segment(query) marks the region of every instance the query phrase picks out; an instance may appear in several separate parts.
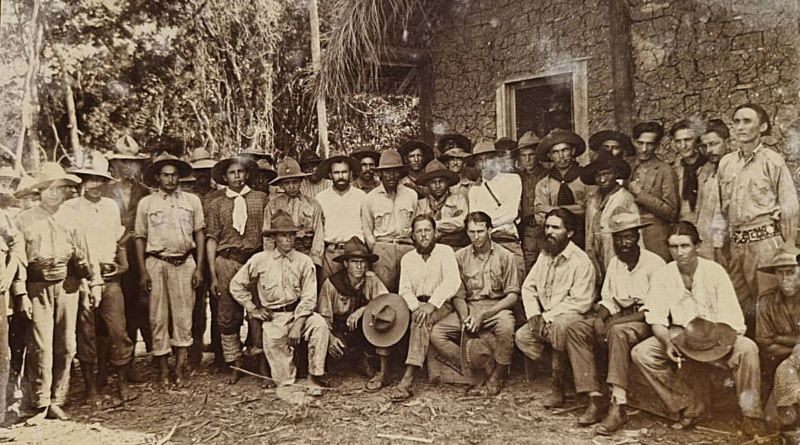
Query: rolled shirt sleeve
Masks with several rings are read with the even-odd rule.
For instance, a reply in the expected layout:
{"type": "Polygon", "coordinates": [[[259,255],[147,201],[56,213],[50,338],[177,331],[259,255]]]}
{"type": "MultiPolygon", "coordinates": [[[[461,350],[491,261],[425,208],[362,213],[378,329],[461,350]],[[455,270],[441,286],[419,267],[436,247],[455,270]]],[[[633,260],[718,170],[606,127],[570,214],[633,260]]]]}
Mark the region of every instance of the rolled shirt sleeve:
{"type": "Polygon", "coordinates": [[[440,245],[437,247],[448,247],[442,250],[441,259],[441,263],[443,279],[432,293],[429,302],[439,308],[447,301],[451,299],[458,291],[461,286],[460,274],[456,258],[450,246],[440,245]]]}
{"type": "Polygon", "coordinates": [[[543,261],[537,261],[524,281],[521,290],[522,300],[526,318],[529,319],[534,316],[541,314],[541,309],[538,297],[537,279],[542,275],[543,261]]]}
{"type": "Polygon", "coordinates": [[[414,311],[420,306],[411,280],[411,275],[418,272],[415,267],[414,267],[409,255],[404,255],[401,261],[401,268],[399,282],[398,293],[406,302],[410,311],[414,311]]]}

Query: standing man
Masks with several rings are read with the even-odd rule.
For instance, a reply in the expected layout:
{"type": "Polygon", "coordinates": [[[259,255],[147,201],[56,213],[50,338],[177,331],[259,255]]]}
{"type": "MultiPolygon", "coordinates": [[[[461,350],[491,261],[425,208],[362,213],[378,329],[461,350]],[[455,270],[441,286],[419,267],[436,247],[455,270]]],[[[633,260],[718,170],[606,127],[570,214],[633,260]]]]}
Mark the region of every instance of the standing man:
{"type": "MultiPolygon", "coordinates": [[[[316,198],[322,210],[322,227],[319,235],[324,242],[324,251],[321,260],[321,278],[322,282],[342,268],[342,263],[334,260],[344,253],[345,243],[354,237],[363,241],[364,237],[362,226],[362,207],[367,195],[363,190],[355,187],[351,177],[358,175],[360,166],[358,160],[352,157],[344,156],[334,156],[325,160],[320,167],[320,173],[330,178],[333,186],[321,192],[316,198]]],[[[370,157],[363,157],[361,164],[365,161],[371,161],[370,157]]]]}
{"type": "MultiPolygon", "coordinates": [[[[512,253],[491,241],[490,232],[492,228],[491,218],[483,212],[472,212],[465,218],[469,237],[472,244],[456,252],[462,285],[452,301],[455,310],[435,325],[431,333],[431,343],[452,363],[458,363],[460,359],[459,339],[463,328],[475,334],[485,330],[494,338],[493,359],[486,368],[487,379],[474,389],[483,395],[494,396],[500,393],[505,382],[514,347],[514,317],[512,308],[518,303],[520,288],[512,253]]],[[[468,364],[461,363],[462,368],[468,364]]]]}
{"type": "Polygon", "coordinates": [[[142,291],[149,295],[150,324],[153,335],[153,353],[159,369],[158,386],[163,388],[169,385],[168,357],[174,346],[176,353],[175,384],[180,387],[186,385],[184,371],[188,348],[192,345],[191,324],[194,301],[194,289],[202,285],[205,256],[204,215],[201,201],[196,195],[178,190],[179,178],[192,174],[191,166],[168,153],[162,153],[146,170],[144,176],[145,182],[158,187],[157,192],[142,199],[137,210],[135,229],[137,259],[140,269],[142,291]],[[197,264],[191,256],[191,250],[197,248],[197,264]]]}
{"type": "Polygon", "coordinates": [[[463,247],[470,244],[464,229],[464,218],[468,212],[467,200],[462,194],[451,194],[451,186],[455,185],[459,179],[458,175],[450,171],[439,160],[433,160],[426,165],[425,172],[417,180],[417,184],[428,189],[430,194],[425,198],[419,199],[416,210],[417,215],[429,215],[437,221],[437,231],[436,240],[455,249],[463,247]]]}
{"type": "Polygon", "coordinates": [[[215,190],[211,182],[211,171],[216,163],[209,152],[205,149],[201,147],[194,150],[190,158],[190,164],[193,170],[193,175],[195,179],[195,183],[191,191],[195,193],[202,199],[215,190]]]}
{"type": "MultiPolygon", "coordinates": [[[[264,210],[269,200],[265,193],[251,189],[247,183],[250,174],[256,172],[258,168],[255,162],[247,158],[239,156],[222,160],[213,167],[212,176],[218,184],[226,186],[224,195],[211,201],[205,210],[206,234],[206,250],[209,268],[211,298],[217,302],[211,306],[217,308],[211,316],[216,316],[221,338],[221,349],[225,363],[241,369],[242,347],[240,333],[244,317],[242,306],[233,299],[230,292],[230,282],[237,271],[255,254],[263,250],[261,232],[263,225],[264,210]]],[[[231,367],[229,383],[236,383],[240,377],[239,371],[231,367]]],[[[262,373],[266,365],[262,363],[262,373]]]]}
{"type": "Polygon", "coordinates": [[[553,166],[546,177],[537,184],[534,209],[537,224],[544,224],[545,216],[554,208],[565,208],[578,217],[578,224],[572,242],[583,249],[585,241],[585,229],[584,219],[587,188],[580,178],[581,166],[577,163],[576,158],[586,151],[586,145],[582,138],[574,132],[561,130],[554,130],[542,139],[537,148],[537,156],[539,161],[553,161],[553,166]]]}
{"type": "Polygon", "coordinates": [[[407,165],[406,175],[400,182],[400,184],[410,188],[417,192],[419,198],[424,198],[428,196],[429,190],[417,183],[417,179],[424,173],[425,166],[434,158],[434,153],[432,148],[428,145],[420,141],[411,140],[403,143],[398,151],[403,158],[404,164],[407,165]]]}
{"type": "Polygon", "coordinates": [[[321,192],[331,187],[331,181],[324,176],[320,175],[318,170],[322,160],[315,150],[306,149],[299,153],[299,165],[303,173],[307,174],[300,186],[300,193],[305,196],[313,200],[321,192]]]}
{"type": "Polygon", "coordinates": [[[362,146],[351,154],[352,157],[358,160],[360,164],[360,172],[357,176],[352,185],[361,190],[366,194],[377,188],[380,184],[380,180],[375,169],[378,164],[380,157],[379,153],[366,146],[362,146]]]}
{"type": "Polygon", "coordinates": [[[274,161],[273,157],[269,154],[260,151],[256,151],[255,147],[251,147],[239,153],[241,156],[253,160],[258,166],[257,170],[249,173],[247,185],[253,190],[263,192],[269,196],[271,192],[270,182],[277,176],[277,172],[272,168],[274,161]]]}
{"type": "Polygon", "coordinates": [[[636,153],[632,142],[629,136],[621,132],[613,130],[604,130],[591,135],[588,142],[590,150],[594,152],[596,157],[602,151],[606,151],[631,165],[635,162],[635,157],[636,153]]]}
{"type": "Polygon", "coordinates": [[[329,329],[323,317],[314,312],[317,302],[317,291],[315,267],[309,257],[295,250],[295,234],[300,230],[286,212],[277,211],[264,234],[273,238],[274,249],[256,254],[237,272],[230,284],[231,296],[243,306],[250,318],[261,321],[262,325],[264,351],[272,373],[272,378],[279,387],[294,384],[296,375],[296,369],[293,361],[295,348],[302,339],[308,342],[308,379],[306,385],[310,387],[310,394],[314,396],[322,395],[321,377],[324,371],[329,339],[329,329]],[[250,283],[257,283],[260,308],[253,301],[250,283]]]}
{"type": "Polygon", "coordinates": [[[552,392],[543,402],[545,407],[559,407],[563,405],[565,388],[564,376],[568,372],[567,341],[567,328],[573,323],[584,319],[591,308],[595,295],[595,269],[587,255],[571,241],[577,229],[578,218],[566,208],[554,208],[545,216],[546,243],[543,251],[523,283],[521,293],[527,323],[516,331],[515,338],[517,347],[531,360],[541,359],[546,344],[550,344],[552,349],[552,392]]]}
{"type": "MultiPolygon", "coordinates": [[[[624,208],[618,208],[609,219],[607,229],[613,239],[613,248],[616,255],[610,260],[601,291],[601,300],[595,316],[571,324],[567,330],[567,346],[577,393],[588,393],[590,401],[586,411],[578,420],[579,425],[587,426],[600,422],[596,432],[602,435],[609,435],[621,428],[627,421],[626,409],[630,352],[634,346],[651,335],[650,327],[645,321],[645,299],[648,295],[653,274],[666,264],[659,256],[642,248],[639,241],[641,229],[648,223],[641,223],[638,212],[629,212],[624,208]],[[607,359],[601,362],[608,363],[606,383],[611,387],[611,407],[601,392],[600,374],[597,369],[597,355],[605,355],[604,346],[608,346],[607,359]]],[[[615,157],[617,161],[627,165],[623,160],[615,157]]]]}
{"type": "Polygon", "coordinates": [[[699,187],[698,170],[708,161],[698,147],[699,137],[690,122],[682,119],[671,127],[670,132],[675,150],[678,154],[679,158],[674,165],[678,183],[680,200],[679,219],[688,221],[697,224],[697,201],[699,187]]]}
{"type": "MultiPolygon", "coordinates": [[[[24,240],[21,232],[14,227],[14,219],[9,208],[2,208],[0,212],[0,308],[20,308],[19,302],[22,298],[26,298],[27,291],[25,287],[27,259],[24,240]]],[[[5,423],[5,416],[7,404],[6,395],[7,384],[11,381],[12,387],[10,393],[15,398],[21,395],[21,383],[19,379],[22,363],[22,354],[24,353],[29,321],[28,315],[16,311],[9,317],[0,315],[0,423],[5,423]],[[20,355],[18,365],[14,368],[16,355],[20,355]],[[17,324],[17,332],[10,331],[13,324],[17,324]],[[13,372],[10,376],[9,370],[13,372]]],[[[2,185],[1,193],[9,198],[15,194],[14,189],[22,182],[18,176],[15,179],[2,185]]]]}
{"type": "Polygon", "coordinates": [[[728,152],[729,129],[721,119],[713,119],[706,124],[705,131],[700,137],[701,145],[708,161],[698,172],[697,221],[697,228],[702,241],[697,254],[704,258],[715,261],[727,269],[730,256],[730,239],[728,231],[728,222],[722,212],[718,168],[720,161],[728,152]]]}
{"type": "Polygon", "coordinates": [[[411,239],[411,222],[415,215],[415,211],[418,200],[416,193],[411,189],[399,184],[406,168],[397,152],[391,149],[383,152],[377,168],[382,184],[367,195],[361,213],[365,242],[372,252],[380,257],[375,263],[373,270],[391,292],[397,292],[401,258],[414,248],[411,239]]]}
{"type": "Polygon", "coordinates": [[[782,156],[778,153],[763,146],[761,137],[770,134],[771,128],[769,117],[761,106],[754,104],[745,104],[736,108],[733,115],[733,130],[739,149],[724,156],[720,162],[718,171],[722,197],[722,210],[729,223],[731,244],[731,261],[728,269],[740,304],[744,311],[749,337],[753,335],[757,301],[761,289],[757,277],[757,267],[767,263],[784,243],[795,244],[800,213],[800,206],[791,174],[782,156]]]}
{"type": "Polygon", "coordinates": [[[537,159],[536,154],[540,140],[533,132],[528,131],[520,138],[517,148],[511,150],[510,154],[515,161],[522,183],[521,205],[520,212],[520,222],[519,226],[522,231],[522,247],[526,273],[530,270],[538,257],[544,241],[543,225],[537,223],[534,212],[536,185],[548,175],[548,170],[541,166],[537,159]]]}
{"type": "Polygon", "coordinates": [[[461,283],[457,261],[451,247],[435,243],[436,223],[431,216],[419,215],[413,219],[412,226],[415,249],[404,255],[401,263],[399,294],[406,302],[411,313],[411,321],[409,344],[404,375],[389,398],[393,401],[407,400],[412,394],[412,385],[415,374],[424,364],[430,344],[431,330],[437,323],[452,311],[450,300],[459,289],[461,283]]]}
{"type": "Polygon", "coordinates": [[[653,223],[643,230],[643,237],[646,249],[659,255],[666,261],[671,260],[667,243],[667,235],[671,224],[677,220],[680,207],[676,174],[670,166],[656,157],[655,153],[664,135],[663,127],[659,123],[653,122],[645,122],[635,125],[633,132],[634,144],[636,148],[636,163],[633,169],[631,180],[625,188],[634,196],[637,206],[638,204],[643,221],[653,223]]]}
{"type": "Polygon", "coordinates": [[[469,189],[473,181],[467,176],[466,160],[471,154],[458,147],[455,147],[448,150],[438,158],[439,161],[446,165],[449,170],[459,176],[459,182],[451,187],[451,193],[456,194],[462,194],[467,200],[469,189]]]}

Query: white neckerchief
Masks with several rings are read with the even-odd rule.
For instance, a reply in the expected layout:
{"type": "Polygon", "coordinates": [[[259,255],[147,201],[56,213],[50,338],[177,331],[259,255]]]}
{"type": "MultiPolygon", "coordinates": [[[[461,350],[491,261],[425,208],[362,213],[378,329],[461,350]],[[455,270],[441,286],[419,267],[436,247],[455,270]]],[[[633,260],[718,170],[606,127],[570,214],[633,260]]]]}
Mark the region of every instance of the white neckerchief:
{"type": "Polygon", "coordinates": [[[246,203],[244,197],[251,190],[246,184],[242,190],[238,193],[229,188],[227,188],[225,192],[227,197],[234,199],[234,206],[232,218],[233,218],[233,227],[240,235],[244,235],[247,219],[247,212],[246,203]]]}

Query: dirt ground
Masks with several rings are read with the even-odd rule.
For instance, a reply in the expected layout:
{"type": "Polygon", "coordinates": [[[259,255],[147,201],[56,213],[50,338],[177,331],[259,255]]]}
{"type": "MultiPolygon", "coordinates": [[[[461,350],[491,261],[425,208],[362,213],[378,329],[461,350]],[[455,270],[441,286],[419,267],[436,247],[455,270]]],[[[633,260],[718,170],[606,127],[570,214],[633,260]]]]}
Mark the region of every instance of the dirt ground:
{"type": "MultiPolygon", "coordinates": [[[[414,397],[407,403],[390,403],[387,390],[376,393],[363,392],[364,378],[354,373],[334,373],[327,379],[333,388],[320,398],[307,398],[298,387],[285,392],[262,388],[260,379],[245,377],[234,386],[227,384],[222,374],[212,366],[212,354],[205,354],[204,363],[192,372],[189,388],[157,392],[151,383],[136,385],[139,397],[123,406],[114,396],[114,378],[102,392],[104,405],[95,409],[80,404],[84,388],[79,370],[75,370],[70,403],[66,408],[73,421],[46,421],[33,427],[20,423],[0,435],[0,442],[49,445],[106,444],[119,445],[176,443],[181,444],[402,444],[426,443],[449,444],[588,444],[592,445],[653,444],[754,444],[735,435],[739,424],[735,412],[712,413],[715,420],[705,420],[699,425],[729,433],[725,434],[702,431],[678,432],[670,430],[668,421],[646,413],[629,410],[631,420],[625,428],[612,437],[591,437],[591,429],[579,427],[575,423],[582,409],[559,413],[542,407],[541,401],[547,394],[548,379],[543,375],[528,384],[522,370],[513,370],[508,384],[500,396],[490,399],[465,396],[462,385],[429,385],[424,377],[417,380],[414,397]],[[380,435],[405,437],[385,438],[380,435]],[[163,440],[174,430],[168,441],[163,440]]],[[[154,382],[155,372],[148,356],[137,359],[137,368],[154,382]]],[[[398,380],[402,367],[396,366],[394,378],[398,380]]],[[[566,408],[579,406],[580,401],[572,400],[566,408]]]]}

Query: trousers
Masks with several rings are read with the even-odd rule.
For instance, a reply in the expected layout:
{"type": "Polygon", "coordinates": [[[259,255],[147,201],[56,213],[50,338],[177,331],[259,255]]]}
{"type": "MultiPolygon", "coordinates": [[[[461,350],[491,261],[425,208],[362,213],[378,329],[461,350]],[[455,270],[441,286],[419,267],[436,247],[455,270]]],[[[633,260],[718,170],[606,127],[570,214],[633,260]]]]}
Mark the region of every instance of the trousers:
{"type": "Polygon", "coordinates": [[[525,274],[520,277],[523,281],[525,277],[534,265],[543,246],[544,240],[543,230],[538,227],[524,227],[523,231],[522,246],[525,268],[525,274]]]}
{"type": "Polygon", "coordinates": [[[520,327],[515,334],[515,342],[520,351],[532,360],[540,360],[546,344],[550,344],[553,349],[560,352],[566,352],[567,342],[567,329],[572,323],[585,319],[586,315],[574,312],[569,312],[558,315],[554,318],[552,322],[547,324],[542,334],[534,332],[527,323],[520,327]]]}
{"type": "MultiPolygon", "coordinates": [[[[485,319],[481,328],[490,332],[494,338],[493,358],[499,365],[510,365],[514,346],[514,316],[511,310],[506,309],[499,312],[493,316],[485,319]]],[[[460,363],[460,342],[463,323],[456,312],[452,312],[440,320],[432,329],[430,338],[433,345],[439,351],[452,363],[460,363]]],[[[471,313],[480,310],[486,310],[496,304],[498,300],[484,299],[485,300],[468,301],[467,305],[471,313]]]]}
{"type": "Polygon", "coordinates": [[[193,344],[192,333],[192,314],[194,306],[195,294],[190,282],[196,266],[194,260],[190,257],[181,265],[177,266],[151,256],[146,258],[145,266],[152,281],[149,304],[150,325],[153,338],[153,356],[161,356],[170,354],[172,347],[188,347],[193,344]]]}
{"type": "MultiPolygon", "coordinates": [[[[8,321],[8,317],[0,317],[0,423],[5,422],[6,402],[6,387],[9,381],[10,357],[8,321]]],[[[8,292],[2,292],[0,295],[0,307],[8,307],[8,292]]]]}
{"type": "Polygon", "coordinates": [[[126,326],[129,337],[135,346],[138,339],[138,333],[141,332],[142,337],[148,352],[152,351],[152,333],[150,328],[149,311],[149,306],[141,296],[140,276],[134,243],[132,241],[127,244],[127,250],[129,266],[129,270],[121,276],[120,281],[124,297],[125,305],[126,326]]]}
{"type": "MultiPolygon", "coordinates": [[[[668,409],[675,414],[685,409],[684,415],[690,417],[699,417],[705,409],[703,401],[698,399],[697,395],[686,380],[687,373],[677,372],[677,367],[667,355],[665,345],[657,337],[651,337],[634,347],[631,354],[632,360],[658,394],[668,409]]],[[[737,389],[739,404],[744,416],[759,418],[764,417],[761,405],[761,383],[758,348],[752,340],[743,336],[738,336],[731,352],[723,358],[707,364],[723,367],[733,371],[733,379],[737,389]]],[[[680,330],[670,329],[670,334],[673,338],[680,330]]]]}
{"type": "Polygon", "coordinates": [[[756,317],[757,301],[761,291],[767,290],[770,281],[775,282],[768,274],[761,274],[761,284],[765,285],[760,287],[758,268],[770,262],[772,258],[782,245],[783,241],[781,237],[777,236],[759,241],[747,243],[730,243],[730,249],[731,255],[728,270],[732,282],[744,314],[747,327],[747,337],[754,338],[756,317]]]}
{"type": "MultiPolygon", "coordinates": [[[[294,384],[296,375],[296,368],[293,360],[294,354],[294,348],[290,347],[288,341],[288,336],[295,319],[294,314],[285,312],[274,312],[272,320],[262,322],[264,352],[270,367],[273,379],[279,387],[294,384]]],[[[315,376],[323,376],[330,332],[327,323],[321,315],[314,313],[306,318],[301,337],[304,341],[308,342],[308,374],[315,376]]]]}
{"type": "Polygon", "coordinates": [[[94,309],[90,308],[88,295],[84,293],[80,296],[78,317],[77,344],[77,358],[82,362],[94,363],[97,358],[97,316],[101,317],[107,327],[110,346],[109,360],[112,366],[123,366],[131,361],[133,352],[133,343],[127,334],[125,314],[124,297],[119,282],[115,281],[107,281],[104,285],[102,299],[98,308],[94,309]]]}
{"type": "Polygon", "coordinates": [[[400,244],[381,242],[376,242],[373,248],[373,253],[380,257],[373,265],[373,271],[381,280],[390,292],[395,293],[398,291],[399,284],[400,262],[403,256],[410,251],[414,249],[413,245],[400,244]]]}
{"type": "Polygon", "coordinates": [[[428,325],[419,324],[413,320],[413,312],[410,324],[410,334],[407,358],[405,364],[421,368],[424,365],[431,340],[431,333],[434,326],[452,312],[452,306],[448,302],[435,310],[431,316],[431,323],[428,325]]]}

